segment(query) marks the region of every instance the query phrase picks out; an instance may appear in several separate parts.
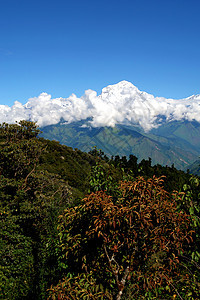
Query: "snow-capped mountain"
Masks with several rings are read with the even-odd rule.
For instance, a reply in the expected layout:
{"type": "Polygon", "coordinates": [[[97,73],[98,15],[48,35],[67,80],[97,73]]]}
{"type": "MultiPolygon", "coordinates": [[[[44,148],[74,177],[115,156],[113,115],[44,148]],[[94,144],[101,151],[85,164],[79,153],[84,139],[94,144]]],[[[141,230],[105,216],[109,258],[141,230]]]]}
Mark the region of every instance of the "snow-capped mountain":
{"type": "Polygon", "coordinates": [[[100,95],[91,90],[87,90],[83,96],[79,98],[74,94],[67,98],[59,98],[53,99],[47,93],[43,93],[36,97],[29,99],[25,105],[16,101],[12,108],[5,105],[0,105],[0,123],[4,122],[11,123],[24,119],[37,122],[43,132],[42,136],[46,138],[60,141],[63,144],[85,151],[91,150],[93,146],[100,148],[108,155],[128,155],[132,154],[138,157],[139,161],[151,157],[153,164],[171,165],[173,163],[178,169],[187,169],[198,157],[200,153],[200,95],[196,95],[183,99],[177,100],[160,97],[156,97],[140,90],[131,83],[126,81],[122,81],[117,84],[105,87],[100,95]]]}
{"type": "Polygon", "coordinates": [[[50,94],[42,93],[38,97],[30,98],[24,106],[18,101],[11,107],[4,105],[0,105],[0,123],[4,122],[11,123],[24,119],[34,121],[41,127],[59,123],[61,120],[69,124],[73,122],[84,120],[90,118],[88,125],[92,127],[104,127],[106,126],[113,127],[117,124],[132,125],[141,127],[146,132],[163,124],[173,121],[187,120],[190,121],[194,120],[200,123],[200,95],[196,95],[183,99],[177,100],[160,97],[155,97],[152,95],[141,91],[131,83],[126,81],[122,81],[117,84],[108,86],[102,89],[102,92],[99,96],[95,91],[87,90],[83,96],[79,98],[74,94],[67,98],[60,98],[52,99],[50,94]]]}

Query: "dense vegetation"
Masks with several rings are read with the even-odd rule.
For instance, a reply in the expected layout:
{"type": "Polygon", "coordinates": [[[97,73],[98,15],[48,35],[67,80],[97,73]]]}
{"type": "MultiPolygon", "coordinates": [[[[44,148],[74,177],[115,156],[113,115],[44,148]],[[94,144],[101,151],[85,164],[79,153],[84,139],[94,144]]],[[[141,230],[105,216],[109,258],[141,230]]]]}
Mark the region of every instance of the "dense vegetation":
{"type": "Polygon", "coordinates": [[[116,156],[110,159],[95,148],[88,153],[61,145],[57,142],[38,138],[40,132],[34,122],[22,121],[18,124],[0,124],[0,217],[1,221],[0,238],[0,299],[7,299],[145,299],[200,299],[200,293],[200,239],[199,235],[200,223],[199,212],[200,183],[199,178],[190,175],[171,166],[151,165],[151,159],[143,160],[139,163],[133,154],[129,158],[116,156]]]}

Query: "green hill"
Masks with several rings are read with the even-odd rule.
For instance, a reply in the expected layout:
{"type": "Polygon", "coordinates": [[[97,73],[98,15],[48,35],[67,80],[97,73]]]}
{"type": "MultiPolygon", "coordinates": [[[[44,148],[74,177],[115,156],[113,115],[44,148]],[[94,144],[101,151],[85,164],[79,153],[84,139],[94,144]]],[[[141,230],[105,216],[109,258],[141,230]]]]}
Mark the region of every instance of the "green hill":
{"type": "Polygon", "coordinates": [[[139,160],[151,158],[153,164],[170,165],[174,164],[176,168],[184,169],[197,159],[198,155],[199,144],[193,144],[187,137],[183,138],[181,136],[182,125],[176,123],[176,130],[171,128],[171,133],[168,127],[156,132],[145,133],[139,128],[135,126],[118,125],[113,128],[110,127],[94,128],[87,126],[84,121],[67,124],[58,124],[49,126],[42,128],[43,133],[42,134],[43,137],[51,140],[56,140],[63,144],[67,145],[73,148],[77,148],[85,152],[90,151],[95,146],[103,151],[107,155],[110,157],[115,155],[128,156],[131,154],[135,155],[139,160]]]}

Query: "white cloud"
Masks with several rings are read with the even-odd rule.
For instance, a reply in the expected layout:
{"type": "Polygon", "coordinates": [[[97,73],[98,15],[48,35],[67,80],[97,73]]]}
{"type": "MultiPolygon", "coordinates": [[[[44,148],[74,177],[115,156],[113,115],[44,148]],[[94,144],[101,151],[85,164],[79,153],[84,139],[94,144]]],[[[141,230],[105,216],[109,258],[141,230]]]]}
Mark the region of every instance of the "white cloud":
{"type": "Polygon", "coordinates": [[[67,98],[60,98],[52,99],[50,94],[42,93],[38,97],[30,98],[26,104],[24,105],[16,101],[12,107],[5,105],[0,105],[0,123],[6,122],[11,123],[24,119],[37,122],[40,127],[58,123],[61,119],[69,123],[86,119],[91,118],[90,124],[94,127],[110,126],[114,127],[118,123],[135,124],[139,125],[146,131],[158,126],[159,124],[160,116],[164,116],[167,121],[186,119],[190,121],[193,120],[200,122],[200,95],[190,97],[185,99],[177,100],[154,97],[155,96],[140,91],[133,85],[125,80],[115,85],[109,86],[103,89],[101,95],[97,96],[96,92],[88,89],[83,96],[79,98],[74,94],[67,98]]]}

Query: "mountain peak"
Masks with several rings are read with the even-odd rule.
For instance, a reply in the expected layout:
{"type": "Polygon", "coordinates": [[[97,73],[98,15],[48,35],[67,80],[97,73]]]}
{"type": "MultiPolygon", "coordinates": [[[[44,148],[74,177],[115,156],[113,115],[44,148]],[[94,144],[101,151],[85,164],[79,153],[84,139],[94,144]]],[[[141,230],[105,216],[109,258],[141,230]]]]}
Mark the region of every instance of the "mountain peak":
{"type": "Polygon", "coordinates": [[[138,92],[139,92],[138,88],[132,84],[132,83],[125,80],[124,80],[122,81],[121,81],[117,83],[112,85],[108,85],[108,86],[102,89],[102,93],[105,93],[110,91],[114,91],[123,92],[124,90],[128,92],[128,91],[133,90],[137,91],[138,92]]]}
{"type": "Polygon", "coordinates": [[[13,123],[22,119],[36,121],[40,127],[59,123],[61,119],[69,123],[88,119],[92,120],[90,126],[99,127],[109,126],[113,127],[117,124],[132,124],[142,127],[146,132],[166,122],[170,122],[176,120],[186,120],[190,121],[195,120],[200,123],[200,95],[192,96],[185,99],[176,100],[172,99],[159,98],[140,90],[130,82],[123,80],[113,85],[109,85],[101,90],[103,91],[98,97],[96,92],[89,90],[80,98],[73,94],[67,98],[60,98],[52,99],[50,94],[42,93],[37,97],[31,98],[24,106],[17,101],[12,107],[4,106],[0,106],[0,123],[6,122],[13,123]]]}

